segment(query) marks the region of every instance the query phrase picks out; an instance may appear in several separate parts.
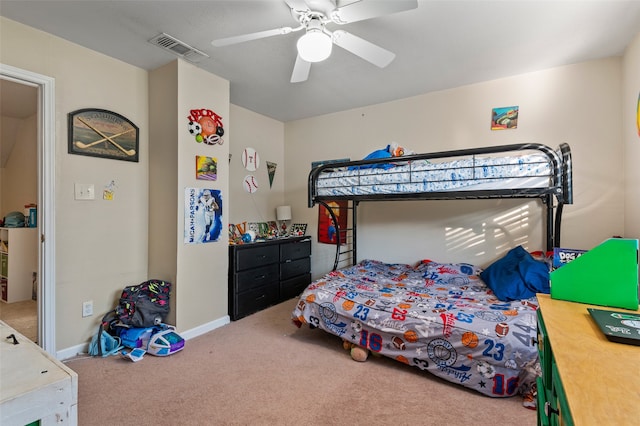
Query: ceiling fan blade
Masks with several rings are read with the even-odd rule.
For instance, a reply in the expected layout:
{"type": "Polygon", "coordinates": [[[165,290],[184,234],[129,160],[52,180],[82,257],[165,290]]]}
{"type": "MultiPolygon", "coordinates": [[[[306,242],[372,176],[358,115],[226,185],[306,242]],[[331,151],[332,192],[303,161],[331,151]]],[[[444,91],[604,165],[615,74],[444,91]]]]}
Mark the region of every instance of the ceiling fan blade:
{"type": "Polygon", "coordinates": [[[307,80],[310,72],[311,63],[304,60],[298,55],[296,60],[290,82],[293,83],[302,82],[307,80]]]}
{"type": "Polygon", "coordinates": [[[352,34],[342,30],[338,30],[333,32],[332,38],[334,43],[338,46],[381,68],[383,68],[393,61],[395,54],[381,47],[352,34]]]}
{"type": "Polygon", "coordinates": [[[303,28],[301,27],[294,29],[290,27],[283,27],[275,29],[262,31],[241,35],[218,39],[212,41],[211,44],[216,47],[221,47],[244,42],[278,35],[287,34],[298,30],[303,28]]]}
{"type": "Polygon", "coordinates": [[[330,18],[336,23],[343,24],[364,20],[417,8],[418,4],[417,0],[372,1],[374,0],[366,1],[361,0],[338,8],[333,11],[330,18]]]}
{"type": "Polygon", "coordinates": [[[308,5],[306,4],[304,0],[285,0],[285,2],[289,7],[291,9],[297,11],[304,11],[309,9],[308,5]]]}

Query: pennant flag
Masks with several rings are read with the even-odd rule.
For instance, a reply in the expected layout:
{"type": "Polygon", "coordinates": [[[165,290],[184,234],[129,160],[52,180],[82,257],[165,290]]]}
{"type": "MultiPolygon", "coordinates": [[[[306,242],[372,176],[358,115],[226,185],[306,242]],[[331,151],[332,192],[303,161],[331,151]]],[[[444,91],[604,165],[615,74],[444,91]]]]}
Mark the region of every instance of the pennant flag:
{"type": "Polygon", "coordinates": [[[274,177],[277,166],[277,165],[278,164],[267,161],[266,160],[268,174],[269,178],[270,188],[272,187],[274,177]]]}

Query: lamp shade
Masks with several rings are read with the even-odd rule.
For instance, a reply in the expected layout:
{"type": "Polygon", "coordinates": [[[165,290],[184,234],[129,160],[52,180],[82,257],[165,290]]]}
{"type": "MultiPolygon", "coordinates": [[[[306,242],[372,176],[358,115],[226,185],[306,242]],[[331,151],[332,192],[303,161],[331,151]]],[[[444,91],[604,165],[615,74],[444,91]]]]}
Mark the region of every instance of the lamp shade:
{"type": "Polygon", "coordinates": [[[300,37],[297,43],[297,47],[298,53],[302,59],[308,62],[319,62],[325,60],[330,56],[332,49],[332,41],[330,36],[317,29],[309,29],[304,35],[300,37]]]}
{"type": "Polygon", "coordinates": [[[291,220],[292,217],[291,208],[290,206],[278,206],[276,209],[276,219],[280,221],[289,220],[291,220]]]}

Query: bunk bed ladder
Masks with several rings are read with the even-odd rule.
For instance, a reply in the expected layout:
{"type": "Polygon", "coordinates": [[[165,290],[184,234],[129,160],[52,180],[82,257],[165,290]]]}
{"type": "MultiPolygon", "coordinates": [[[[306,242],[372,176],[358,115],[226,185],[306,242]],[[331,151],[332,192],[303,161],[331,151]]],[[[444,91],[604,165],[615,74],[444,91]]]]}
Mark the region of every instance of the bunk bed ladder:
{"type": "Polygon", "coordinates": [[[317,201],[317,203],[325,207],[336,227],[336,249],[333,270],[353,265],[357,262],[357,241],[356,234],[357,212],[357,202],[353,200],[347,200],[346,207],[330,201],[317,201]],[[340,227],[340,222],[337,216],[344,217],[350,213],[350,220],[347,221],[347,227],[340,227]]]}

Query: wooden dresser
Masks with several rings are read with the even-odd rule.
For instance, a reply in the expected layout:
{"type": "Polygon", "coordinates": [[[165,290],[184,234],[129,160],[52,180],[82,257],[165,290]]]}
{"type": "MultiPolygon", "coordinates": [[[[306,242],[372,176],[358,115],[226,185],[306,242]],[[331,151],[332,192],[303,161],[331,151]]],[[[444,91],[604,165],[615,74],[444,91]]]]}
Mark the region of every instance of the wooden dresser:
{"type": "Polygon", "coordinates": [[[247,244],[229,246],[229,298],[228,302],[229,314],[232,320],[236,320],[275,304],[296,296],[301,293],[311,281],[310,265],[311,245],[311,238],[307,236],[277,239],[247,244]]]}
{"type": "Polygon", "coordinates": [[[538,294],[539,307],[538,314],[538,342],[543,376],[538,379],[538,425],[631,425],[640,424],[640,346],[610,342],[602,333],[587,311],[588,307],[625,312],[631,311],[552,299],[547,295],[538,294]]]}

